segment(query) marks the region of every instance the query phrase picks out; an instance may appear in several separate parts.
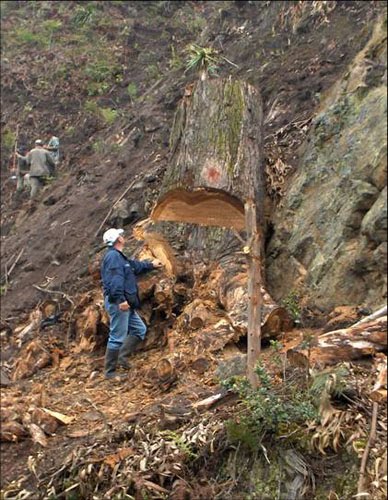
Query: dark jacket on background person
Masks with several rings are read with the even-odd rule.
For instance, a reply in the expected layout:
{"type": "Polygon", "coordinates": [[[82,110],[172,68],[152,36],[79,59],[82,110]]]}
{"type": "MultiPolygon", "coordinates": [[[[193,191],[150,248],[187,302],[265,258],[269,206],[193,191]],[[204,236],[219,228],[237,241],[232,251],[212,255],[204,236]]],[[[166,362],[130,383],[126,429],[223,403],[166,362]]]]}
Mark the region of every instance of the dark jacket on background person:
{"type": "Polygon", "coordinates": [[[46,150],[40,147],[36,147],[29,152],[25,158],[26,158],[27,163],[30,167],[29,175],[32,177],[43,177],[53,175],[55,167],[55,163],[50,153],[46,150]]]}
{"type": "Polygon", "coordinates": [[[18,156],[17,161],[16,170],[16,174],[20,176],[26,174],[28,171],[28,167],[27,158],[24,156],[18,156]]]}
{"type": "Polygon", "coordinates": [[[104,257],[101,266],[101,275],[103,286],[104,296],[108,298],[109,302],[117,304],[127,301],[132,308],[135,309],[140,307],[140,302],[137,283],[135,276],[154,269],[152,262],[148,261],[140,261],[128,259],[122,252],[114,248],[109,248],[104,257]]]}

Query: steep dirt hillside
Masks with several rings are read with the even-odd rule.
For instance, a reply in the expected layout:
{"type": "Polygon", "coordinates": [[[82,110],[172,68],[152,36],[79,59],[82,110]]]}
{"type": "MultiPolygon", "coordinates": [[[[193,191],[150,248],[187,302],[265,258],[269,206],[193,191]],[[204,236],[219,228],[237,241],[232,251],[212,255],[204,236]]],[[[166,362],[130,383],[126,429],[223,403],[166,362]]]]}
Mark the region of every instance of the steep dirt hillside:
{"type": "Polygon", "coordinates": [[[79,291],[88,262],[88,257],[101,243],[96,231],[116,199],[138,174],[143,181],[125,195],[130,207],[135,201],[141,217],[149,212],[158,179],[168,160],[168,143],[173,111],[186,85],[195,79],[195,75],[185,71],[185,49],[190,42],[214,46],[225,58],[219,70],[220,75],[230,74],[247,79],[261,90],[266,112],[265,127],[267,168],[270,180],[268,188],[274,199],[281,195],[284,177],[297,167],[299,155],[297,148],[307,133],[320,96],[341,76],[357,52],[363,48],[373,29],[372,20],[382,8],[381,3],[337,2],[313,9],[297,3],[215,2],[99,2],[87,4],[83,2],[3,2],[2,111],[2,218],[3,280],[19,253],[23,252],[3,286],[6,294],[3,304],[3,317],[18,315],[36,303],[40,295],[31,285],[42,285],[49,279],[51,288],[69,291],[75,286],[79,291]],[[28,208],[26,192],[17,200],[14,193],[15,184],[7,173],[17,125],[20,124],[18,142],[31,147],[34,138],[54,132],[61,138],[63,157],[57,175],[36,207],[28,208]],[[270,134],[292,122],[301,123],[300,127],[291,129],[286,141],[270,134]]]}
{"type": "MultiPolygon", "coordinates": [[[[382,275],[386,254],[386,138],[382,132],[386,114],[386,6],[380,1],[257,2],[241,1],[90,1],[0,1],[2,30],[1,85],[1,415],[1,496],[11,499],[84,499],[259,500],[386,498],[387,476],[387,393],[386,278],[382,275]],[[261,356],[255,372],[258,389],[247,383],[248,291],[249,245],[239,204],[229,206],[219,192],[197,212],[190,207],[187,217],[149,221],[174,174],[179,177],[179,158],[190,158],[182,170],[191,186],[200,179],[192,153],[200,134],[193,115],[206,122],[206,112],[194,108],[204,95],[218,95],[208,110],[210,122],[219,109],[219,130],[242,130],[233,113],[241,95],[224,89],[248,88],[246,103],[263,101],[263,151],[254,144],[266,189],[261,199],[263,248],[261,293],[261,356]],[[128,256],[160,259],[165,267],[140,279],[141,314],[148,326],[147,337],[130,360],[131,369],[120,383],[104,379],[103,363],[110,322],[103,303],[99,271],[103,231],[112,226],[125,228],[128,256]],[[36,138],[47,140],[53,133],[61,139],[61,159],[55,174],[36,200],[30,201],[28,191],[16,192],[13,151],[22,145],[31,148],[36,138]],[[200,49],[213,49],[214,62],[202,81],[190,65],[190,56],[200,49]],[[194,226],[192,222],[212,219],[223,227],[194,226]],[[216,207],[226,212],[207,214],[216,207]],[[237,222],[225,221],[231,213],[237,222]]],[[[251,113],[252,122],[239,113],[247,123],[260,123],[260,106],[251,113]]],[[[232,194],[244,197],[243,184],[235,183],[232,194]]],[[[200,151],[198,170],[207,162],[207,151],[200,151]]],[[[241,148],[241,137],[227,149],[241,148]]]]}

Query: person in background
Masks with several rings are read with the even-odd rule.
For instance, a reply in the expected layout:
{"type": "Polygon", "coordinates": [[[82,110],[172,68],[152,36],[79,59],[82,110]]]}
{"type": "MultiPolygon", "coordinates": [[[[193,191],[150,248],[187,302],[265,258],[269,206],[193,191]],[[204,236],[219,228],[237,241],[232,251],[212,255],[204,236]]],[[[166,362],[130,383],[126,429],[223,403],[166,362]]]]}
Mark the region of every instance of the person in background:
{"type": "Polygon", "coordinates": [[[28,171],[28,166],[26,157],[25,156],[28,149],[24,146],[20,146],[17,150],[16,172],[15,172],[17,179],[17,184],[16,189],[17,193],[21,193],[25,186],[25,180],[24,178],[28,171]]]}
{"type": "Polygon", "coordinates": [[[44,149],[42,140],[38,139],[35,142],[35,146],[25,157],[17,153],[18,160],[19,159],[25,160],[29,170],[28,174],[26,174],[25,179],[28,183],[31,189],[30,194],[31,199],[35,198],[38,193],[46,183],[48,178],[54,174],[55,167],[55,163],[50,153],[44,149]]]}
{"type": "Polygon", "coordinates": [[[49,151],[54,161],[56,166],[58,165],[59,161],[59,144],[60,146],[59,138],[53,135],[45,146],[45,149],[49,151]]]}
{"type": "Polygon", "coordinates": [[[147,331],[146,326],[137,312],[140,305],[136,276],[145,272],[160,268],[162,264],[159,260],[141,261],[128,259],[123,252],[125,244],[124,231],[120,229],[111,228],[104,233],[103,240],[108,249],[104,256],[101,266],[101,274],[105,306],[110,318],[110,329],[105,358],[105,377],[109,379],[119,376],[116,371],[117,365],[127,370],[131,367],[127,359],[134,351],[139,342],[143,341],[147,331]]]}

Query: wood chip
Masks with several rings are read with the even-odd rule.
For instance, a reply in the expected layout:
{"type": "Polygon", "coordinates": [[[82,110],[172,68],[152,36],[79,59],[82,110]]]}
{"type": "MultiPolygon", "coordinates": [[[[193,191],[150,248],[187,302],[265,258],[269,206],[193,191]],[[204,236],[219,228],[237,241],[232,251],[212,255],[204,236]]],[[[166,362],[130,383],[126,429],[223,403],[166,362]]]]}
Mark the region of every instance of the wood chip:
{"type": "Polygon", "coordinates": [[[60,413],[58,412],[53,411],[46,408],[42,408],[44,411],[50,415],[55,418],[60,422],[66,425],[67,425],[73,422],[75,418],[75,417],[68,416],[60,413]]]}

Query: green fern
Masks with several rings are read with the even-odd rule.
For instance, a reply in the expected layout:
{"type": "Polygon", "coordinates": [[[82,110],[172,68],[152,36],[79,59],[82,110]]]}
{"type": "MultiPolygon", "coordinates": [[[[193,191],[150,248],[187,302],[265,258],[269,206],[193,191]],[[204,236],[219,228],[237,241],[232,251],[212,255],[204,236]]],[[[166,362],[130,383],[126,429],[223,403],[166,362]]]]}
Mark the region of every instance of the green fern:
{"type": "Polygon", "coordinates": [[[188,58],[186,64],[186,68],[185,72],[192,70],[198,71],[204,75],[206,74],[215,75],[218,69],[218,65],[220,61],[217,51],[211,48],[207,47],[201,47],[195,44],[191,44],[187,50],[188,54],[188,58]]]}

